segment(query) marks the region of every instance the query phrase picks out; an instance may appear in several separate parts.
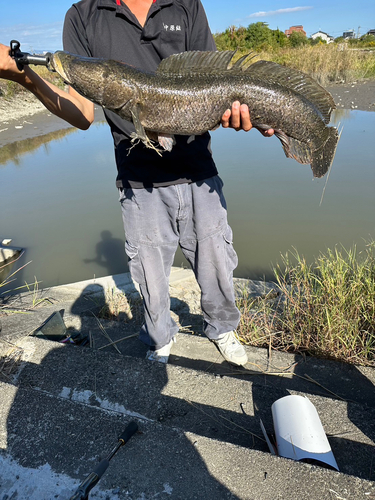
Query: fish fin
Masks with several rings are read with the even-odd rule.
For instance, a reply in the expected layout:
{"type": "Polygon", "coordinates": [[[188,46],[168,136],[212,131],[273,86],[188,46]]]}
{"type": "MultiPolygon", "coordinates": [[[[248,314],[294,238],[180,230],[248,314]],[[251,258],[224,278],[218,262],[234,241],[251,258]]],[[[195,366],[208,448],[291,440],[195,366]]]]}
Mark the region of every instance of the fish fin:
{"type": "Polygon", "coordinates": [[[294,69],[286,67],[270,61],[261,60],[249,65],[243,65],[243,71],[247,72],[251,72],[252,76],[256,76],[265,81],[271,82],[277,85],[282,85],[287,88],[291,89],[306,98],[321,114],[324,122],[327,124],[329,123],[332,110],[336,108],[334,101],[330,93],[309,76],[304,73],[294,69]]]}
{"type": "Polygon", "coordinates": [[[138,136],[136,132],[134,132],[130,134],[131,140],[131,145],[128,150],[128,154],[129,154],[132,148],[136,146],[141,142],[143,143],[146,148],[152,149],[160,155],[158,156],[162,156],[162,154],[163,150],[162,150],[153,144],[152,140],[151,140],[146,136],[146,140],[143,140],[138,136]]]}
{"type": "Polygon", "coordinates": [[[314,177],[323,177],[326,173],[332,164],[335,154],[340,135],[336,127],[327,127],[327,134],[328,136],[324,144],[320,149],[313,152],[313,156],[311,164],[312,169],[314,177]]]}
{"type": "Polygon", "coordinates": [[[228,69],[234,70],[239,69],[241,69],[241,71],[245,71],[248,67],[254,64],[253,58],[257,58],[259,54],[255,52],[249,52],[243,56],[235,62],[233,62],[233,58],[229,65],[228,64],[228,69]]]}
{"type": "Polygon", "coordinates": [[[130,109],[133,124],[135,128],[137,138],[141,140],[141,141],[145,143],[150,140],[147,136],[146,132],[140,120],[138,105],[133,105],[130,109]]]}
{"type": "Polygon", "coordinates": [[[159,143],[163,148],[165,150],[170,152],[176,143],[175,139],[173,135],[165,134],[158,133],[157,140],[159,143]]]}
{"type": "Polygon", "coordinates": [[[181,76],[204,72],[208,73],[224,71],[228,69],[235,53],[235,51],[191,51],[172,55],[162,60],[157,69],[156,73],[159,75],[169,76],[174,75],[181,76]]]}
{"type": "Polygon", "coordinates": [[[160,144],[165,151],[171,151],[173,147],[176,143],[175,139],[173,135],[156,132],[154,131],[146,130],[147,137],[152,141],[157,142],[160,144]]]}
{"type": "Polygon", "coordinates": [[[131,141],[132,145],[130,149],[135,146],[141,141],[146,147],[155,150],[161,157],[162,150],[153,144],[143,126],[140,121],[139,112],[137,105],[135,105],[130,108],[133,123],[136,131],[131,134],[131,141]]]}
{"type": "Polygon", "coordinates": [[[313,172],[314,177],[320,178],[326,174],[332,163],[334,158],[339,138],[339,131],[334,127],[328,127],[326,130],[326,137],[323,146],[315,151],[313,148],[313,144],[308,144],[288,136],[282,130],[275,130],[275,134],[281,142],[286,156],[295,160],[302,164],[311,164],[311,168],[313,172]]]}
{"type": "Polygon", "coordinates": [[[297,161],[302,164],[307,164],[311,163],[312,157],[312,153],[310,145],[289,136],[280,130],[274,130],[274,133],[281,143],[286,156],[286,157],[295,159],[297,161]]]}

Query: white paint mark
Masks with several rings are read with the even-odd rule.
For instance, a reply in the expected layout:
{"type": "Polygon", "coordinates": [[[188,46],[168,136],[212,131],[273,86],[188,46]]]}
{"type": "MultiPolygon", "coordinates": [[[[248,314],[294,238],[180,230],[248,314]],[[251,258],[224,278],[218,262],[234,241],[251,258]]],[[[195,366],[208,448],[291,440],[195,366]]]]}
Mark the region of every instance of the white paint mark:
{"type": "MultiPolygon", "coordinates": [[[[49,499],[64,500],[71,497],[82,481],[74,479],[64,474],[58,474],[53,471],[48,463],[36,469],[24,467],[20,465],[8,456],[0,456],[0,498],[15,498],[18,500],[45,500],[49,499]]],[[[94,488],[95,498],[103,500],[110,498],[113,500],[122,500],[110,490],[100,490],[99,484],[94,488]]]]}

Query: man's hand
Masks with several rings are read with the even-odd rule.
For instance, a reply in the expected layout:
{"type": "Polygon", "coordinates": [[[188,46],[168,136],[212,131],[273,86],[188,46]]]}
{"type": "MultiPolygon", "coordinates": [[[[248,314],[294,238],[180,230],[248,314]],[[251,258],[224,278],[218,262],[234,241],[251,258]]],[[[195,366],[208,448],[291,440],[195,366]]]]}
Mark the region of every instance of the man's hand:
{"type": "Polygon", "coordinates": [[[16,64],[15,60],[10,56],[10,47],[2,44],[0,44],[0,78],[2,78],[15,81],[19,81],[22,77],[23,72],[19,71],[16,64]]]}
{"type": "MultiPolygon", "coordinates": [[[[253,128],[248,107],[245,103],[241,105],[239,101],[235,101],[232,105],[232,109],[227,109],[222,117],[222,126],[225,128],[233,128],[238,131],[243,130],[247,132],[253,128]]],[[[269,129],[265,131],[259,131],[266,137],[271,137],[274,133],[274,129],[269,129]]]]}

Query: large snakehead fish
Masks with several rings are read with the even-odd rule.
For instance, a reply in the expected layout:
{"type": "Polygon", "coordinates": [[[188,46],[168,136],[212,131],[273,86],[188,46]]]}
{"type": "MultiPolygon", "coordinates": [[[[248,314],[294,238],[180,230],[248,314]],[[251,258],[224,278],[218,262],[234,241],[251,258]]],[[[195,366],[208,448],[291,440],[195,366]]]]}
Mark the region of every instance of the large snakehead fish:
{"type": "Polygon", "coordinates": [[[173,135],[199,135],[220,125],[222,115],[236,99],[249,107],[252,125],[262,131],[273,127],[287,157],[292,158],[303,164],[311,164],[314,177],[322,177],[332,164],[339,136],[337,128],[328,126],[331,113],[335,106],[332,96],[308,75],[272,62],[260,60],[253,63],[254,54],[248,54],[234,62],[233,51],[215,52],[186,52],[174,55],[162,60],[155,73],[144,72],[118,61],[77,56],[63,51],[58,51],[51,55],[50,65],[66,82],[82,95],[101,106],[116,113],[125,120],[132,121],[136,131],[133,138],[142,141],[147,147],[154,147],[150,137],[154,137],[166,150],[173,148],[173,135]]]}

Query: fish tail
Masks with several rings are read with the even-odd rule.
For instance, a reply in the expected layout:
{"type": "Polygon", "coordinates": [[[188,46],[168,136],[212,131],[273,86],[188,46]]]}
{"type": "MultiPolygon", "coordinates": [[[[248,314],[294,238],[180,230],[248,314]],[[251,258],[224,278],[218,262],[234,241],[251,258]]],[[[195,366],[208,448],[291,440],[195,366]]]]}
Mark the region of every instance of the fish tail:
{"type": "Polygon", "coordinates": [[[319,149],[313,152],[313,155],[311,165],[314,177],[320,177],[324,176],[332,164],[335,154],[340,135],[336,127],[327,127],[327,138],[322,148],[319,149]]]}

